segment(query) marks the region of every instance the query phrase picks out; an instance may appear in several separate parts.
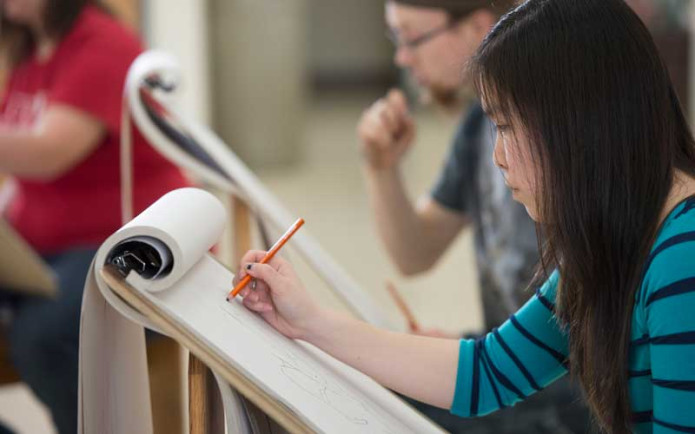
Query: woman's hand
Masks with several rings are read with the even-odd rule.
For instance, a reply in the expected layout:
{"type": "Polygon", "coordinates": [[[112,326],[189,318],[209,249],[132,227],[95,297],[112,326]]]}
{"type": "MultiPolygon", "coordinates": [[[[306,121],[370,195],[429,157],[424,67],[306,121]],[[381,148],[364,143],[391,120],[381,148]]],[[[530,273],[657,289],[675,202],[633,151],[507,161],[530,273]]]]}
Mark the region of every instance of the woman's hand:
{"type": "Polygon", "coordinates": [[[259,263],[265,255],[265,251],[248,251],[241,260],[240,269],[234,280],[235,285],[248,274],[255,279],[256,284],[250,283],[240,293],[243,297],[243,304],[251,310],[257,313],[267,322],[285,336],[295,339],[303,339],[312,328],[320,321],[321,309],[309,295],[289,263],[283,259],[275,257],[266,264],[259,263]]]}

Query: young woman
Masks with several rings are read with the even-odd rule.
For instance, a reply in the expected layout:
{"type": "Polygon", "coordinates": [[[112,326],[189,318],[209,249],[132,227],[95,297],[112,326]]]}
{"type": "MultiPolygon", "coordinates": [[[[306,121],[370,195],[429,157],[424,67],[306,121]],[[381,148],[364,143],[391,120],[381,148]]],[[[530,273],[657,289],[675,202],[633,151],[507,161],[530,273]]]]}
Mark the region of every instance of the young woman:
{"type": "Polygon", "coordinates": [[[457,341],[399,334],[377,329],[343,315],[323,309],[309,297],[289,264],[279,258],[266,265],[257,264],[264,252],[248,252],[237,277],[249,274],[258,280],[257,288],[243,291],[244,303],[285,335],[311,343],[371,376],[385,386],[466,417],[480,415],[511,405],[570,371],[579,381],[600,426],[608,432],[693,432],[695,428],[695,265],[695,145],[663,65],[645,27],[622,0],[529,0],[503,18],[485,39],[472,66],[486,110],[499,128],[494,157],[514,195],[538,223],[544,257],[536,280],[545,279],[533,299],[499,328],[478,341],[457,341]]]}
{"type": "MultiPolygon", "coordinates": [[[[0,107],[0,172],[17,178],[20,192],[6,216],[15,229],[42,255],[58,277],[59,296],[53,300],[14,297],[0,290],[0,301],[11,304],[13,315],[8,333],[11,357],[22,378],[49,408],[60,433],[75,433],[77,429],[77,389],[79,324],[82,290],[89,265],[99,244],[120,226],[119,150],[121,106],[123,87],[129,66],[143,49],[137,37],[89,0],[2,0],[2,36],[9,51],[12,68],[0,107]]],[[[134,141],[135,209],[140,211],[170,189],[187,185],[181,173],[149,147],[139,135],[134,141]]]]}

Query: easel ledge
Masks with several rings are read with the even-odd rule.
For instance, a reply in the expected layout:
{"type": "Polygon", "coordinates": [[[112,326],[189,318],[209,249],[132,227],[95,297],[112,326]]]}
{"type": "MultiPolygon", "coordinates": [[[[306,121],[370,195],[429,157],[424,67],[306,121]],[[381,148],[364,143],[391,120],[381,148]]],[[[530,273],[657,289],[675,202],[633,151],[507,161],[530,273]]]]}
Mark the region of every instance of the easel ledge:
{"type": "MultiPolygon", "coordinates": [[[[111,266],[105,266],[99,272],[106,284],[127,303],[145,316],[164,332],[187,349],[212,370],[222,377],[240,393],[290,433],[315,433],[310,427],[292,411],[280,403],[213,352],[202,344],[196,336],[164,314],[162,310],[125,281],[121,274],[111,266]]],[[[197,403],[192,402],[190,406],[194,407],[197,403]]]]}

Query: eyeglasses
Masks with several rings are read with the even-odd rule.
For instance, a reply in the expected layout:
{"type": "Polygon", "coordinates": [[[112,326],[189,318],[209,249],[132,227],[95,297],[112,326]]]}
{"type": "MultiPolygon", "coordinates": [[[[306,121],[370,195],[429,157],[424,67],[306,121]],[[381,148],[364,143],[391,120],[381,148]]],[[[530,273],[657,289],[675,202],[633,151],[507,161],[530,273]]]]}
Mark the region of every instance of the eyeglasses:
{"type": "Polygon", "coordinates": [[[451,20],[443,26],[430,30],[415,38],[408,40],[402,39],[396,31],[392,29],[386,29],[386,38],[392,42],[397,49],[403,47],[413,50],[440,35],[448,31],[457,25],[462,20],[459,19],[455,20],[451,20]]]}

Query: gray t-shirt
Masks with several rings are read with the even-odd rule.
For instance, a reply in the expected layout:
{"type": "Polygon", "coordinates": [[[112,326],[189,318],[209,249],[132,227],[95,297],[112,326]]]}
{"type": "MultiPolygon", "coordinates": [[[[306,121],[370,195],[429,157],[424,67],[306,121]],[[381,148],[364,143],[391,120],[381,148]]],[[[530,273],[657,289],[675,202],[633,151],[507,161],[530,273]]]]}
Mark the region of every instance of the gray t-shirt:
{"type": "Polygon", "coordinates": [[[505,185],[502,173],[493,163],[493,153],[495,138],[494,126],[477,101],[470,109],[458,130],[440,176],[431,193],[432,197],[441,205],[451,210],[465,214],[473,221],[476,256],[482,295],[485,324],[488,330],[498,326],[520,307],[533,293],[526,289],[532,277],[534,268],[538,261],[538,253],[534,221],[528,216],[524,206],[513,200],[510,190],[505,185]]]}

